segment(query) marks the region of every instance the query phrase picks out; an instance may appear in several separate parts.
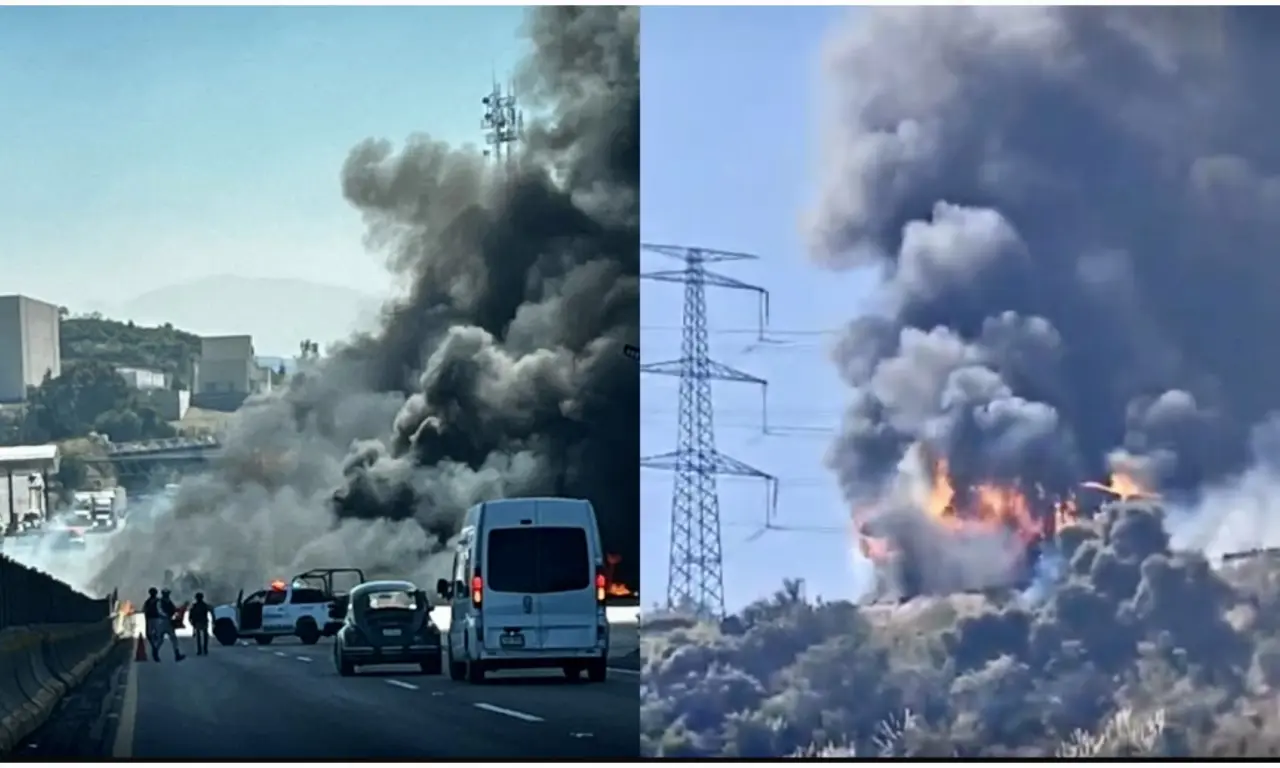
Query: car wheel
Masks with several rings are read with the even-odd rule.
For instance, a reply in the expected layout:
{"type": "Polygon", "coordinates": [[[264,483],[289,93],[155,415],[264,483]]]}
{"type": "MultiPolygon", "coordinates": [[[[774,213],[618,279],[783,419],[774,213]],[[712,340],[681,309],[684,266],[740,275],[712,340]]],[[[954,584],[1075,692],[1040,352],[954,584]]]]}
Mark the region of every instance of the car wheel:
{"type": "Polygon", "coordinates": [[[355,673],[355,665],[341,656],[338,656],[338,670],[340,675],[346,677],[353,676],[355,673]]]}
{"type": "Polygon", "coordinates": [[[258,645],[266,646],[271,644],[274,638],[271,636],[263,636],[261,635],[254,638],[258,645]]]}
{"type": "Polygon", "coordinates": [[[598,660],[594,660],[588,663],[587,669],[588,675],[588,680],[593,683],[601,683],[606,681],[607,677],[607,660],[602,658],[598,660]]]}
{"type": "Polygon", "coordinates": [[[300,621],[295,631],[297,636],[304,645],[313,645],[319,642],[321,634],[319,629],[314,621],[300,621]]]}
{"type": "Polygon", "coordinates": [[[576,662],[563,665],[562,669],[566,678],[571,681],[576,681],[581,677],[582,667],[576,662]]]}
{"type": "Polygon", "coordinates": [[[213,633],[216,640],[223,646],[233,646],[238,638],[236,629],[233,623],[226,619],[222,619],[215,622],[213,633]]]}
{"type": "Polygon", "coordinates": [[[448,653],[448,667],[450,679],[454,681],[462,681],[465,677],[465,666],[462,662],[455,661],[453,655],[452,648],[450,645],[448,653]]]}
{"type": "Polygon", "coordinates": [[[485,680],[486,671],[482,661],[476,660],[469,660],[466,666],[466,678],[468,683],[475,684],[482,684],[485,680]]]}

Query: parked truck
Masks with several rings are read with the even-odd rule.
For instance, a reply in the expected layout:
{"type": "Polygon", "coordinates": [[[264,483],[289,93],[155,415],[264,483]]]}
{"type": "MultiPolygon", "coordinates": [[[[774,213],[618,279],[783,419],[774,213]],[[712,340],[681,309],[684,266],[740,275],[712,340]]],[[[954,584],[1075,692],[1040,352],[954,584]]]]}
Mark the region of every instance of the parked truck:
{"type": "Polygon", "coordinates": [[[125,489],[120,486],[107,490],[77,492],[74,497],[73,524],[82,527],[89,532],[102,533],[116,530],[125,516],[127,507],[127,497],[125,489]]]}

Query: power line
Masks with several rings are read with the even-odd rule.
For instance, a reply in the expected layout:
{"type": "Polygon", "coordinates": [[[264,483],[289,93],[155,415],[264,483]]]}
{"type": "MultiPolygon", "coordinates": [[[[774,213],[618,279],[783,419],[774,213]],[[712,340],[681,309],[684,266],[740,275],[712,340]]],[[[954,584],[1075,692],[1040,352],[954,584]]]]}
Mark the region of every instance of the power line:
{"type": "MultiPolygon", "coordinates": [[[[834,336],[842,332],[838,329],[778,329],[770,328],[763,332],[757,329],[741,328],[709,328],[708,333],[713,336],[745,335],[758,337],[762,335],[768,337],[811,337],[834,336]]],[[[640,330],[652,332],[678,332],[682,330],[682,326],[658,325],[642,325],[640,330]]]]}
{"type": "Polygon", "coordinates": [[[749,254],[667,245],[641,244],[642,249],[682,261],[684,269],[642,273],[644,279],[683,284],[684,297],[681,357],[675,360],[641,365],[642,372],[679,377],[678,437],[676,451],[642,458],[641,466],[674,471],[667,605],[710,617],[724,616],[723,565],[721,527],[716,480],[718,474],[764,479],[769,496],[765,519],[771,519],[776,493],[776,478],[717,451],[715,443],[711,381],[718,380],[760,385],[767,405],[767,381],[710,359],[706,309],[706,286],[753,292],[760,297],[760,339],[767,321],[768,295],[764,289],[708,270],[706,264],[758,258],[749,254]]]}

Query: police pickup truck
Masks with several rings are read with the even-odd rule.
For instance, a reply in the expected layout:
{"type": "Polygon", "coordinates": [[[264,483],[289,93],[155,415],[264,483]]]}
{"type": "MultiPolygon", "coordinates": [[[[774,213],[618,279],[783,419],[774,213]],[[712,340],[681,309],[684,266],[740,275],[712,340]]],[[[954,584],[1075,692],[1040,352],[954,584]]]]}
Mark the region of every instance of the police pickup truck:
{"type": "Polygon", "coordinates": [[[353,568],[314,569],[297,576],[289,582],[273,581],[267,589],[246,595],[241,591],[235,603],[214,606],[212,633],[220,645],[231,646],[240,638],[251,639],[261,645],[268,645],[277,637],[296,636],[305,644],[315,644],[321,637],[334,635],[341,626],[349,591],[335,591],[335,576],[354,586],[365,581],[362,571],[353,568]]]}

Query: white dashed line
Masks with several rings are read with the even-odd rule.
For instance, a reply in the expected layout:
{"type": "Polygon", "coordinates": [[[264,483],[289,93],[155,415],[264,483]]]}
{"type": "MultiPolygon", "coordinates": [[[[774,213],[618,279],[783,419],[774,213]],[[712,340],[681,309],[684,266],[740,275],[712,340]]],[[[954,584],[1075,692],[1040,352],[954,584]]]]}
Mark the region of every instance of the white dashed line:
{"type": "Polygon", "coordinates": [[[498,714],[500,714],[522,720],[528,722],[543,722],[543,718],[518,711],[509,709],[486,703],[481,702],[479,703],[473,703],[475,707],[498,714]]]}
{"type": "Polygon", "coordinates": [[[384,682],[388,684],[409,690],[418,690],[418,686],[413,684],[394,679],[388,679],[384,682]]]}
{"type": "Polygon", "coordinates": [[[275,651],[274,654],[277,656],[282,658],[287,656],[287,654],[283,652],[279,651],[275,651]]]}
{"type": "Polygon", "coordinates": [[[297,656],[296,659],[303,662],[312,662],[312,658],[305,656],[297,656]]]}

